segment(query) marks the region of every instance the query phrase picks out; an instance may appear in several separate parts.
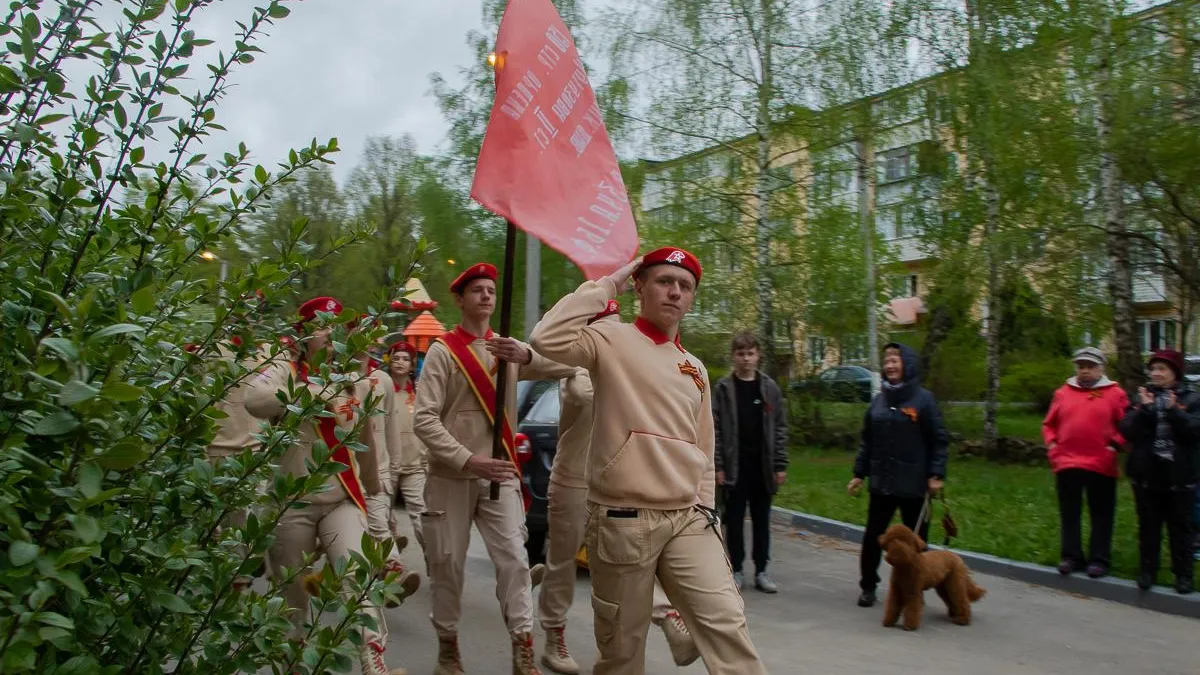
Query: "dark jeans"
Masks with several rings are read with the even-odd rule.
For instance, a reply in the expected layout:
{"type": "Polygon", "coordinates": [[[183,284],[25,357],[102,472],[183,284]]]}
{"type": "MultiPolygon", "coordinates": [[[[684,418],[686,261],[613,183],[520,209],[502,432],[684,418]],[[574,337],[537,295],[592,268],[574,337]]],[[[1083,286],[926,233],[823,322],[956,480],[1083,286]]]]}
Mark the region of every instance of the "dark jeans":
{"type": "Polygon", "coordinates": [[[1139,525],[1140,572],[1157,574],[1159,568],[1162,531],[1165,522],[1168,530],[1172,572],[1178,579],[1193,579],[1193,564],[1191,549],[1194,528],[1193,519],[1194,491],[1189,489],[1177,490],[1148,488],[1135,485],[1133,489],[1139,525]]]}
{"type": "MultiPolygon", "coordinates": [[[[924,502],[924,497],[899,497],[870,493],[869,498],[867,523],[865,529],[860,558],[860,586],[863,591],[874,591],[880,580],[878,569],[882,554],[878,539],[887,530],[896,511],[900,511],[902,522],[911,529],[915,526],[924,502]]],[[[928,512],[918,534],[923,540],[928,541],[929,523],[933,515],[928,512]]]]}
{"type": "Polygon", "coordinates": [[[765,572],[769,561],[770,537],[770,523],[772,496],[764,485],[759,481],[739,481],[739,485],[728,489],[726,497],[725,515],[726,521],[726,540],[731,565],[734,571],[741,571],[745,556],[744,521],[747,508],[749,509],[752,525],[752,555],[757,573],[765,572]]]}
{"type": "Polygon", "coordinates": [[[1078,565],[1086,563],[1098,563],[1107,567],[1110,563],[1116,503],[1117,482],[1115,478],[1083,469],[1066,469],[1055,474],[1060,515],[1061,548],[1060,559],[1070,561],[1078,565]],[[1081,523],[1082,501],[1086,492],[1091,527],[1088,556],[1084,556],[1082,545],[1082,528],[1081,523]]]}

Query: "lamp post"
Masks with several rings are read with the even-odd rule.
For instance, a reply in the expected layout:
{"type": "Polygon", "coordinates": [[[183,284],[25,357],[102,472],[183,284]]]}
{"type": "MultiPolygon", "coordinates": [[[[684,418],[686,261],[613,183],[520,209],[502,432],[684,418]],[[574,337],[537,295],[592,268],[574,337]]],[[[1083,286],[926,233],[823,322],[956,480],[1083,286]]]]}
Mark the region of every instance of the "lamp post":
{"type": "Polygon", "coordinates": [[[210,250],[204,250],[199,256],[208,261],[220,261],[218,278],[219,282],[218,293],[219,291],[219,297],[223,302],[225,299],[225,290],[223,285],[227,278],[228,270],[228,261],[218,256],[210,250]]]}

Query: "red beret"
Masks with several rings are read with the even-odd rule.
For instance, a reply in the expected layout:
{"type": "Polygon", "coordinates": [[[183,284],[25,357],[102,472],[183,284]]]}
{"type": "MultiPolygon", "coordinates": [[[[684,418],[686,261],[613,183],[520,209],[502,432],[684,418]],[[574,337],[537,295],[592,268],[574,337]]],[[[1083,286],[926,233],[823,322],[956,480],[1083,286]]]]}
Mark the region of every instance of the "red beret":
{"type": "Polygon", "coordinates": [[[414,360],[416,357],[416,347],[407,341],[402,340],[395,343],[389,347],[389,352],[398,352],[402,351],[408,353],[414,360]]]}
{"type": "Polygon", "coordinates": [[[457,295],[462,293],[470,282],[476,279],[483,278],[489,279],[495,282],[498,276],[497,268],[493,264],[480,262],[473,265],[458,276],[450,285],[450,291],[457,295]]]}
{"type": "Polygon", "coordinates": [[[334,298],[326,296],[321,296],[310,300],[302,304],[298,309],[298,313],[302,323],[310,321],[314,319],[318,311],[330,313],[337,315],[341,313],[343,309],[343,305],[334,298]]]}
{"type": "Polygon", "coordinates": [[[619,303],[615,300],[610,300],[605,309],[595,315],[588,320],[589,324],[605,317],[618,314],[620,308],[619,303]]]}
{"type": "Polygon", "coordinates": [[[650,252],[645,255],[642,262],[633,273],[635,277],[639,276],[642,272],[652,266],[664,264],[678,266],[692,273],[698,285],[701,277],[702,269],[698,258],[688,251],[674,247],[663,247],[650,252]]]}

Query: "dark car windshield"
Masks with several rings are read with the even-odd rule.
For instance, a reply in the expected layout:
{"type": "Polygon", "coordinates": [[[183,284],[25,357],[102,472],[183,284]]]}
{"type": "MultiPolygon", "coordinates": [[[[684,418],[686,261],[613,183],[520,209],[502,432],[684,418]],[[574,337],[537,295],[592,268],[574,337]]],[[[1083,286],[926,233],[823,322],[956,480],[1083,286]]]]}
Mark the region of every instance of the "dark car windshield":
{"type": "Polygon", "coordinates": [[[560,399],[558,386],[552,386],[543,393],[525,416],[525,421],[542,424],[558,424],[560,417],[560,399]]]}

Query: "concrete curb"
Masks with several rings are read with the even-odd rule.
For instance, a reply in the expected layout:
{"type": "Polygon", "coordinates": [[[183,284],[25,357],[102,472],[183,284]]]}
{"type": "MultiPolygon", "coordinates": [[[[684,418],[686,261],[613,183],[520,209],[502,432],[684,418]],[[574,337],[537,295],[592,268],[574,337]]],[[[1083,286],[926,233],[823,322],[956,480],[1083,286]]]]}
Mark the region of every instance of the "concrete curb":
{"type": "MultiPolygon", "coordinates": [[[[1182,597],[1168,587],[1155,586],[1151,591],[1141,591],[1133,581],[1110,577],[1094,580],[1080,574],[1064,577],[1054,568],[1011,560],[974,552],[951,549],[960,555],[973,571],[1047,587],[1074,594],[1106,600],[1183,617],[1200,618],[1200,592],[1182,597]]],[[[862,541],[863,527],[779,507],[773,507],[772,519],[775,523],[816,534],[858,543],[862,541]]]]}

